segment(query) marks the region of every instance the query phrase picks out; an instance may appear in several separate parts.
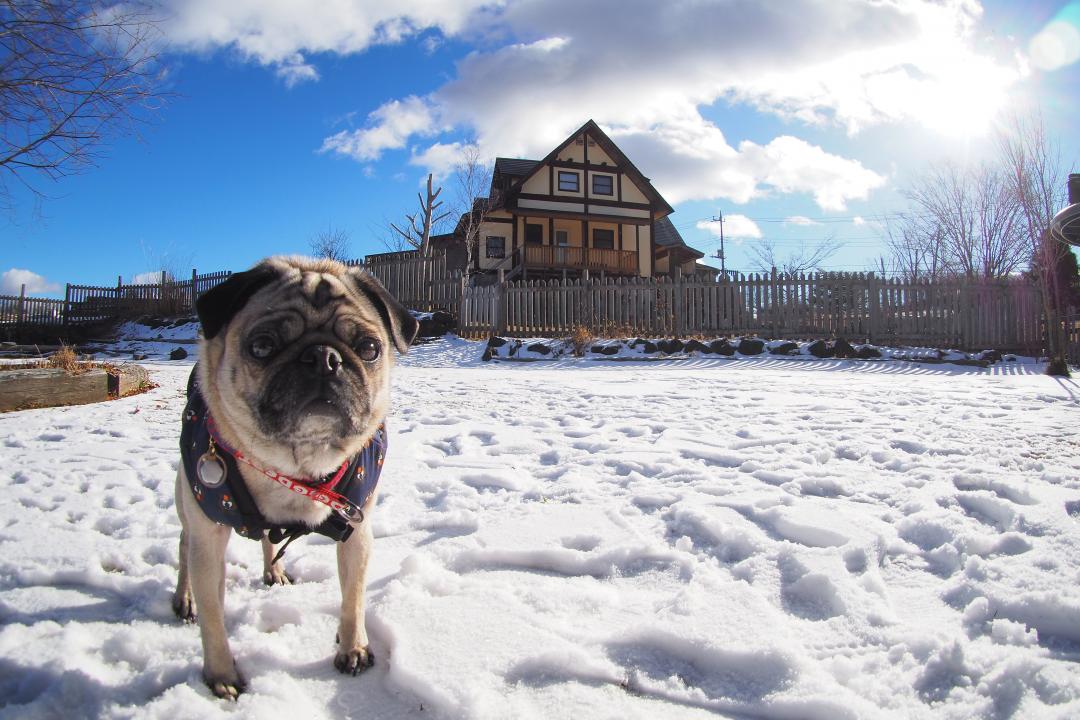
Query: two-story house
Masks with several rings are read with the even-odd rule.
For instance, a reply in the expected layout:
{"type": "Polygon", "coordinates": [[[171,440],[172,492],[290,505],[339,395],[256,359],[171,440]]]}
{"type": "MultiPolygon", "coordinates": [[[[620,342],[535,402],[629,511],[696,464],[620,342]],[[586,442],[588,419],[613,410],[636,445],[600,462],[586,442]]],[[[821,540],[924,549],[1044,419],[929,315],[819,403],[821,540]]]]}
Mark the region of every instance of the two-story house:
{"type": "MultiPolygon", "coordinates": [[[[503,270],[506,278],[580,277],[586,269],[593,276],[653,277],[677,272],[692,273],[702,253],[687,246],[668,216],[674,211],[654,187],[595,122],[589,120],[542,160],[496,158],[489,197],[476,201],[476,218],[480,221],[472,271],[492,273],[503,270]]],[[[453,234],[433,237],[433,246],[449,249],[463,267],[464,217],[453,234]]]]}

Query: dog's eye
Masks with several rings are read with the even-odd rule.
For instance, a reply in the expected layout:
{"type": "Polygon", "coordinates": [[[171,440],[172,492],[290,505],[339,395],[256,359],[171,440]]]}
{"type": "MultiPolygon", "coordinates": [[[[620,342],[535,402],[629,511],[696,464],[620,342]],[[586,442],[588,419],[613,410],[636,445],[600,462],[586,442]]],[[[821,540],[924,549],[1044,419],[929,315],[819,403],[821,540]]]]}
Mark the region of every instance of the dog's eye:
{"type": "Polygon", "coordinates": [[[249,347],[250,354],[257,359],[265,359],[271,356],[277,350],[277,344],[275,340],[271,335],[261,334],[254,337],[251,341],[249,347]]]}
{"type": "Polygon", "coordinates": [[[360,358],[366,362],[370,362],[375,360],[379,357],[381,348],[379,341],[373,338],[365,336],[361,338],[357,343],[355,349],[360,358]]]}

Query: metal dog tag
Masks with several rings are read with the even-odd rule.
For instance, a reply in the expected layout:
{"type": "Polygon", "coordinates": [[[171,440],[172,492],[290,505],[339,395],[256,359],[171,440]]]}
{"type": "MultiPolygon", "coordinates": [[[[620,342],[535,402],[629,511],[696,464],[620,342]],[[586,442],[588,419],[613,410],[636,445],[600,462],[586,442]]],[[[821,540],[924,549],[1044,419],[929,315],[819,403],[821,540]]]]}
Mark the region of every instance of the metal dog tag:
{"type": "Polygon", "coordinates": [[[216,453],[212,444],[211,448],[198,459],[196,467],[196,472],[199,478],[204,485],[210,488],[215,488],[221,485],[225,480],[227,473],[227,468],[224,462],[216,453]]]}

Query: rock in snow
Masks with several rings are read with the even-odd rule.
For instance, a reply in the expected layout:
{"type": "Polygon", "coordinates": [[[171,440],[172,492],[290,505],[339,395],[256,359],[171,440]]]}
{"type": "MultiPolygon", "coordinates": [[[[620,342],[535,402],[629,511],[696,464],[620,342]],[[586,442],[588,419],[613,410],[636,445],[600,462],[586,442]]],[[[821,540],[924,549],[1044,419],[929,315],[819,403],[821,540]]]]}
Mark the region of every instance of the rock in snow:
{"type": "MultiPolygon", "coordinates": [[[[85,718],[442,718],[1063,718],[1080,716],[1080,595],[1080,524],[1080,457],[1074,440],[1080,412],[1073,387],[1040,374],[1044,366],[1022,361],[984,369],[899,363],[704,356],[636,362],[482,363],[485,345],[448,338],[412,348],[395,369],[387,455],[377,509],[369,517],[376,539],[369,573],[367,623],[376,665],[356,678],[339,675],[332,665],[339,599],[334,546],[318,537],[298,540],[284,558],[296,585],[263,587],[259,543],[233,537],[226,558],[226,627],[248,690],[234,706],[212,698],[202,682],[199,631],[174,619],[170,606],[180,530],[172,504],[179,424],[186,378],[195,359],[147,364],[158,387],[146,394],[101,404],[0,414],[0,717],[85,718]]],[[[517,342],[519,356],[541,357],[517,342]]]]}

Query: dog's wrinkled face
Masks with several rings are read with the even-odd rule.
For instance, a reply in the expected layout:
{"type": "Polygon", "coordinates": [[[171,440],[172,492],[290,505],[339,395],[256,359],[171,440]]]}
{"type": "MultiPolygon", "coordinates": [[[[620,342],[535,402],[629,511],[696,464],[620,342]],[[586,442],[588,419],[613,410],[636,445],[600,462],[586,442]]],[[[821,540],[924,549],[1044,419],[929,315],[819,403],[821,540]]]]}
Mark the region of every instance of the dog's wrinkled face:
{"type": "Polygon", "coordinates": [[[313,474],[324,472],[361,448],[374,432],[388,410],[389,376],[395,347],[403,353],[416,333],[416,321],[367,274],[330,261],[272,258],[200,297],[198,307],[205,337],[200,358],[200,383],[214,416],[225,421],[241,443],[275,467],[313,474]]]}

